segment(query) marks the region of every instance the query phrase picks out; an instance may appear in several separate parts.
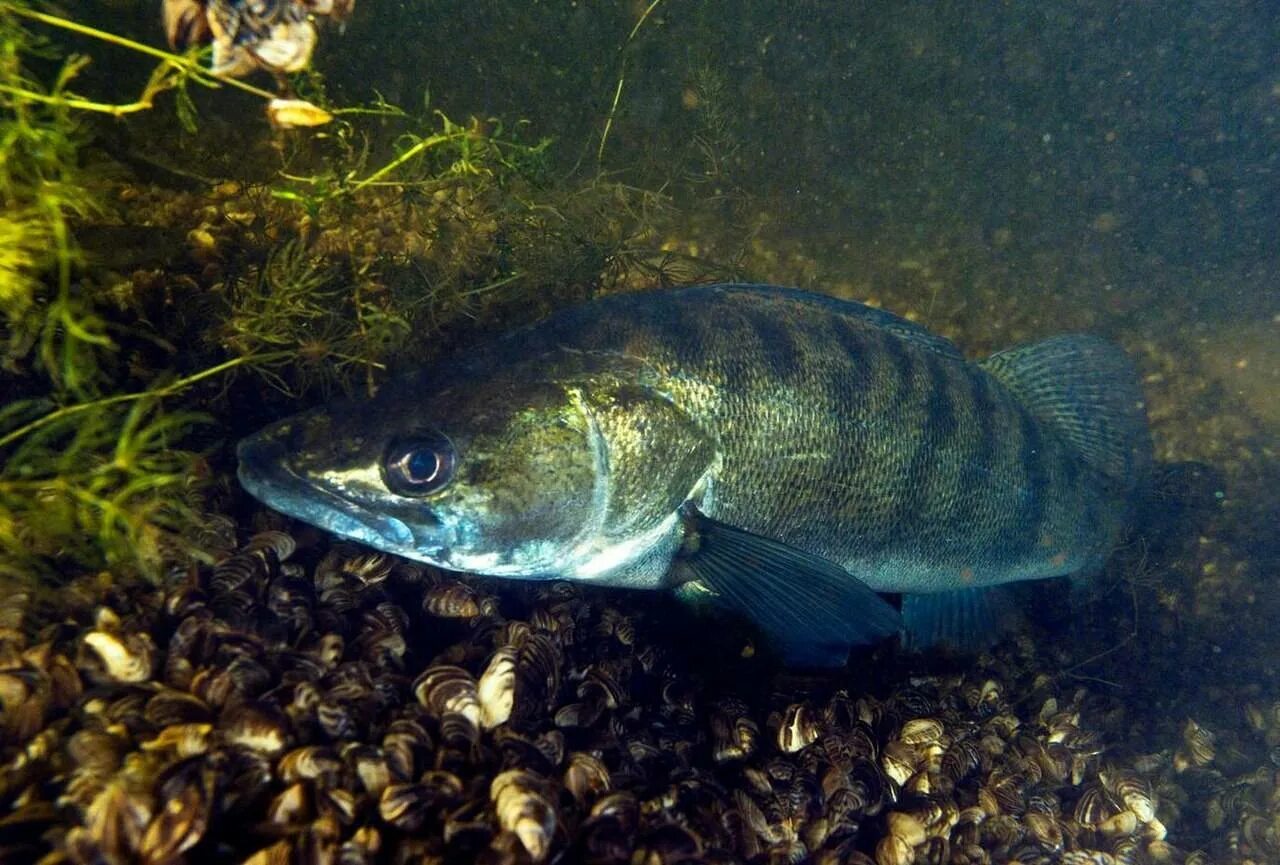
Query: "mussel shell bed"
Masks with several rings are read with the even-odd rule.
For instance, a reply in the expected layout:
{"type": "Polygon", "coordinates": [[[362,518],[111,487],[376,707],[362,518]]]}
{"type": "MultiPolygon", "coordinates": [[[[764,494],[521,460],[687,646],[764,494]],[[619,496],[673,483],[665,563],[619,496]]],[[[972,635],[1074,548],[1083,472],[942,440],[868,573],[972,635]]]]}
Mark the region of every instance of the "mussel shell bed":
{"type": "Polygon", "coordinates": [[[1024,635],[976,658],[900,656],[892,645],[859,654],[846,671],[818,676],[789,675],[764,653],[743,652],[727,629],[710,653],[675,603],[663,596],[584,590],[563,583],[475,587],[427,569],[341,544],[310,550],[279,530],[257,534],[221,563],[175,573],[162,585],[87,583],[64,592],[58,616],[37,615],[24,594],[5,599],[0,637],[0,860],[87,863],[517,862],[674,863],[1165,863],[1280,861],[1280,708],[1259,684],[1221,685],[1216,697],[1241,705],[1238,718],[1208,713],[1172,686],[1179,658],[1164,658],[1141,636],[1115,650],[1105,674],[1072,667],[1064,637],[1024,635]]]}

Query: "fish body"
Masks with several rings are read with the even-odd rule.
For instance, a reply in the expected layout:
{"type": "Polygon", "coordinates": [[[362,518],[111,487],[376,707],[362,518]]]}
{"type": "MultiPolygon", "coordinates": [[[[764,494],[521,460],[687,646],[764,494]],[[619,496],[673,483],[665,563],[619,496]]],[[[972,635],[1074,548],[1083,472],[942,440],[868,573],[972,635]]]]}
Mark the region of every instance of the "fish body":
{"type": "Polygon", "coordinates": [[[448,363],[387,386],[372,401],[324,408],[283,421],[242,442],[240,478],[247,489],[272,507],[382,549],[464,572],[706,593],[742,610],[802,662],[835,663],[849,647],[905,627],[922,642],[966,642],[968,633],[990,626],[999,584],[1090,572],[1111,553],[1148,475],[1150,448],[1140,389],[1122,351],[1088,336],[1059,337],[971,363],[952,343],[892,314],[854,303],[772,286],[719,285],[601,299],[558,314],[448,363]],[[902,619],[876,593],[903,593],[902,619]]]}

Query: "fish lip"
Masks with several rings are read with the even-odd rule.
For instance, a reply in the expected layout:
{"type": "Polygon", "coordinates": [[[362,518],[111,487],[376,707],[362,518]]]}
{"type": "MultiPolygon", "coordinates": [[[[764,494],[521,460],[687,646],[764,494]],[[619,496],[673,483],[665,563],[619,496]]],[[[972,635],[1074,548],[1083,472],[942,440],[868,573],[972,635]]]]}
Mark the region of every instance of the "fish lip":
{"type": "Polygon", "coordinates": [[[400,518],[373,512],[359,503],[308,481],[296,473],[289,464],[287,447],[276,439],[258,435],[241,440],[235,449],[238,461],[237,477],[242,487],[251,495],[271,508],[294,518],[317,525],[339,536],[351,538],[388,551],[421,559],[427,557],[434,559],[444,555],[447,549],[438,540],[423,538],[400,518]]]}

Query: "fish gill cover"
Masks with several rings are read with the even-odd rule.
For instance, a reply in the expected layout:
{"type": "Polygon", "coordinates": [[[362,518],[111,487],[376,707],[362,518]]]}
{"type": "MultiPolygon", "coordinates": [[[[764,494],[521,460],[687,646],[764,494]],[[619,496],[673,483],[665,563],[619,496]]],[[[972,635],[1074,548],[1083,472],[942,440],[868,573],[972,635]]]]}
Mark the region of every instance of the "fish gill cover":
{"type": "MultiPolygon", "coordinates": [[[[1276,175],[1280,98],[1266,4],[959,6],[654,2],[639,4],[205,2],[0,3],[0,587],[0,858],[47,862],[358,861],[1267,861],[1275,859],[1276,619],[1276,175]],[[367,399],[391,379],[579,302],[622,293],[742,279],[802,287],[892,310],[980,356],[1063,332],[1091,332],[1122,345],[1138,366],[1159,464],[1138,530],[1087,584],[1031,586],[1016,635],[979,654],[905,653],[892,643],[856,653],[847,669],[810,678],[782,670],[757,630],[664,597],[548,583],[520,587],[470,580],[343,543],[254,505],[234,483],[233,443],[272,421],[343,395],[367,399]]],[[[697,523],[690,542],[716,541],[716,527],[697,523]]]]}

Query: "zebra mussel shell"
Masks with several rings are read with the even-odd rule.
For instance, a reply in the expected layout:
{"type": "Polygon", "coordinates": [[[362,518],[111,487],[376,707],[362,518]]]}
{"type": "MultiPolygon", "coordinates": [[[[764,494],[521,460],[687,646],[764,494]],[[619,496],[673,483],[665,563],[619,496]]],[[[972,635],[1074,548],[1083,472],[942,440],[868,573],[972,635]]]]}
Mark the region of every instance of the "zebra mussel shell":
{"type": "MultiPolygon", "coordinates": [[[[147,681],[152,675],[155,658],[154,645],[149,635],[138,633],[120,634],[105,630],[92,630],[83,637],[82,654],[95,659],[102,675],[115,683],[138,683],[147,681]]],[[[82,658],[81,667],[87,666],[88,658],[82,658]]]]}
{"type": "Polygon", "coordinates": [[[500,824],[504,830],[515,834],[533,862],[542,862],[550,851],[551,841],[556,829],[556,810],[541,792],[542,781],[525,770],[514,769],[503,772],[495,777],[490,786],[490,795],[500,824]]]}
{"type": "Polygon", "coordinates": [[[140,610],[91,592],[74,621],[33,646],[0,628],[1,805],[0,848],[18,831],[70,863],[211,861],[375,863],[413,861],[791,862],[836,863],[1196,863],[1178,844],[1199,815],[1221,841],[1211,861],[1272,861],[1276,776],[1270,763],[1271,705],[1261,698],[1238,722],[1266,770],[1246,779],[1229,775],[1241,749],[1232,730],[1170,723],[1168,740],[1143,741],[1136,757],[1114,743],[1129,733],[1115,700],[1019,666],[1025,647],[981,657],[969,670],[878,681],[882,697],[839,681],[748,687],[700,677],[651,634],[656,626],[643,610],[556,586],[512,587],[498,606],[426,569],[339,545],[324,555],[293,550],[281,535],[264,534],[218,564],[181,573],[140,610]],[[147,671],[112,677],[91,633],[109,635],[122,646],[153,644],[147,671]],[[37,708],[28,718],[7,711],[18,702],[37,708]]]}
{"type": "Polygon", "coordinates": [[[428,668],[414,682],[412,688],[417,699],[440,723],[441,733],[447,740],[473,742],[477,740],[482,714],[476,681],[466,669],[452,665],[437,665],[428,668]]]}
{"type": "Polygon", "coordinates": [[[477,684],[477,697],[480,707],[480,724],[486,729],[491,729],[507,722],[511,716],[515,703],[517,679],[518,650],[512,646],[501,646],[493,653],[477,684]]]}

